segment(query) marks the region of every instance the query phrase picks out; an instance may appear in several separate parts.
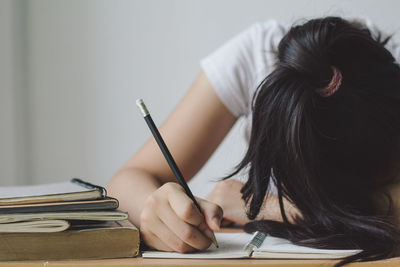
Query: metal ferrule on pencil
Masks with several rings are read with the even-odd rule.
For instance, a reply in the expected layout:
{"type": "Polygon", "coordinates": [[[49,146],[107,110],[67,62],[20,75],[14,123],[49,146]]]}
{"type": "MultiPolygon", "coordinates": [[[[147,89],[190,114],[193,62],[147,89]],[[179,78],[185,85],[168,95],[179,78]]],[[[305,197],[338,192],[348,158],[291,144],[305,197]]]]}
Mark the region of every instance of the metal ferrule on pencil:
{"type": "Polygon", "coordinates": [[[143,99],[140,99],[136,100],[136,103],[140,110],[143,116],[144,117],[150,114],[149,113],[149,112],[145,104],[144,103],[143,99]]]}

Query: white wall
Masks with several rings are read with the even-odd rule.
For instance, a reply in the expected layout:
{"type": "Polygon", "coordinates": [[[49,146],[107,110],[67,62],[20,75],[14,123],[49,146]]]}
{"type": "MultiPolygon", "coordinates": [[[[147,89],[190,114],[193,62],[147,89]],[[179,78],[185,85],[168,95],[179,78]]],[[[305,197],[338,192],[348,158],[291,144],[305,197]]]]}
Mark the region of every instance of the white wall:
{"type": "MultiPolygon", "coordinates": [[[[0,121],[1,129],[0,146],[0,183],[4,185],[23,183],[27,184],[58,181],[76,177],[85,178],[93,182],[105,185],[113,174],[144,142],[150,134],[134,103],[136,98],[144,98],[157,124],[161,124],[189,87],[199,71],[199,60],[211,52],[228,39],[254,22],[270,18],[291,22],[300,18],[327,15],[362,15],[370,17],[379,26],[388,32],[399,29],[398,13],[400,2],[395,0],[377,1],[371,0],[335,1],[302,0],[297,1],[287,0],[272,1],[260,0],[146,0],[137,1],[107,0],[38,0],[24,1],[0,0],[0,121]]],[[[196,193],[204,195],[203,181],[226,174],[240,159],[245,147],[238,124],[235,129],[191,185],[196,193]]]]}
{"type": "Polygon", "coordinates": [[[26,59],[24,43],[25,34],[24,25],[25,20],[24,15],[25,9],[22,2],[18,0],[2,0],[0,3],[0,127],[0,184],[21,184],[25,183],[25,163],[27,159],[25,155],[26,149],[26,123],[25,116],[26,98],[24,95],[25,69],[25,59],[26,59]]]}
{"type": "Polygon", "coordinates": [[[16,158],[15,151],[14,124],[15,120],[13,116],[14,112],[13,77],[12,79],[13,73],[12,72],[13,68],[12,64],[13,62],[12,51],[12,17],[10,13],[11,8],[11,4],[9,1],[0,2],[0,30],[2,34],[2,46],[0,52],[0,75],[0,79],[2,82],[2,88],[0,91],[1,106],[0,104],[0,121],[2,126],[1,130],[0,147],[4,152],[0,154],[2,180],[10,183],[14,181],[12,178],[16,176],[15,169],[15,164],[16,158]]]}

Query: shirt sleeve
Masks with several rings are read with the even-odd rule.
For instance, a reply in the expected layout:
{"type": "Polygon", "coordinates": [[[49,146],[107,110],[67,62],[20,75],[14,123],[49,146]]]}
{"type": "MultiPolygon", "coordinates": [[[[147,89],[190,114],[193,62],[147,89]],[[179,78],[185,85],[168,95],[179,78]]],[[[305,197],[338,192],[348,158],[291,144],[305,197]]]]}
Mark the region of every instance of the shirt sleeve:
{"type": "Polygon", "coordinates": [[[248,113],[249,107],[249,103],[251,103],[253,89],[256,76],[265,66],[265,50],[273,50],[268,47],[274,42],[271,42],[272,35],[267,33],[274,31],[278,26],[277,21],[270,20],[263,23],[258,23],[254,24],[227,42],[200,62],[202,69],[211,83],[218,96],[222,102],[234,116],[239,117],[248,113]]]}

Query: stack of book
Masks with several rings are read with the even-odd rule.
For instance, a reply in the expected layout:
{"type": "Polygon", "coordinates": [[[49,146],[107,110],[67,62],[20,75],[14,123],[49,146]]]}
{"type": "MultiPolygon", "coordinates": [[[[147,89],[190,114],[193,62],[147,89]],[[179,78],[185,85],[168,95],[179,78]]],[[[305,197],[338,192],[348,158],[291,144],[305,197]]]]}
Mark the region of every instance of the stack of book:
{"type": "Polygon", "coordinates": [[[129,222],[127,213],[118,210],[118,200],[108,197],[104,188],[75,178],[70,181],[61,183],[28,186],[0,187],[0,260],[39,260],[62,259],[92,259],[130,257],[136,256],[139,249],[139,230],[129,222]]]}

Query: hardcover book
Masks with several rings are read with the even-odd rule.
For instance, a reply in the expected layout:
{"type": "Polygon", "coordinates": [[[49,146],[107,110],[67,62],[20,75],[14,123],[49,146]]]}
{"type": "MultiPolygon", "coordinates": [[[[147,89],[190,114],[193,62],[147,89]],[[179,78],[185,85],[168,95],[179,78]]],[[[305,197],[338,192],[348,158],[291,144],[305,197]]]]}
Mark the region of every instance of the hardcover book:
{"type": "Polygon", "coordinates": [[[108,222],[99,224],[79,225],[73,225],[68,229],[62,232],[44,233],[0,233],[0,261],[29,260],[50,260],[73,259],[98,259],[128,257],[133,257],[137,255],[139,250],[139,230],[127,220],[116,222],[108,222]]]}

